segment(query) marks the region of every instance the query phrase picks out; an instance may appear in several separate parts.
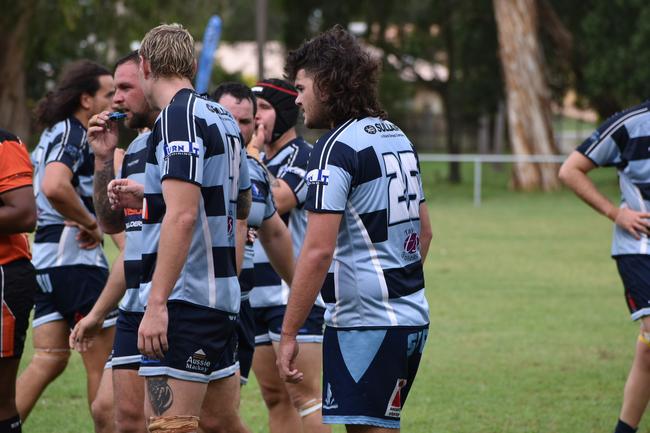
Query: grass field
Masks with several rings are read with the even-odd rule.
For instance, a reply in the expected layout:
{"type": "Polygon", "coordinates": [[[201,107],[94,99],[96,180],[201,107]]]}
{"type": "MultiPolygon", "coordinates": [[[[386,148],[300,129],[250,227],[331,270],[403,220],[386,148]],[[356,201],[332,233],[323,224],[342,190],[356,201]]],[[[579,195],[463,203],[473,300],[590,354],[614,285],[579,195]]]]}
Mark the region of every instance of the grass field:
{"type": "MultiPolygon", "coordinates": [[[[455,432],[488,433],[501,432],[612,432],[621,404],[622,390],[634,351],[637,326],[629,321],[615,264],[609,257],[611,225],[568,192],[520,194],[507,191],[507,169],[497,174],[485,166],[483,207],[472,207],[471,166],[465,166],[465,183],[453,187],[444,183],[445,165],[425,165],[423,169],[435,238],[426,265],[427,291],[431,309],[431,329],[419,374],[403,414],[403,432],[455,432]]],[[[91,432],[92,426],[85,404],[84,374],[79,357],[75,353],[67,371],[46,392],[24,427],[26,432],[91,432]]],[[[254,432],[266,432],[266,415],[254,380],[243,390],[242,415],[254,432]]],[[[595,181],[611,198],[618,199],[615,171],[601,170],[595,181]]],[[[639,431],[648,433],[650,424],[645,422],[639,431]]],[[[27,350],[23,365],[32,354],[27,350]]]]}

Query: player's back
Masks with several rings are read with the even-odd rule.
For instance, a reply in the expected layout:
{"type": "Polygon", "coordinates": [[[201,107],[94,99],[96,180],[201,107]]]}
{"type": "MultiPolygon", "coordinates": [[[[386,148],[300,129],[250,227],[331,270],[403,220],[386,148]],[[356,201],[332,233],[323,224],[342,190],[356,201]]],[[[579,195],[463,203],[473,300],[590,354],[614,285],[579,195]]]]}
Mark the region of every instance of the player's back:
{"type": "Polygon", "coordinates": [[[168,300],[178,300],[234,313],[239,309],[240,295],[235,266],[234,222],[241,166],[242,142],[239,130],[232,116],[218,104],[201,97],[189,89],[183,89],[178,92],[167,107],[160,113],[148,142],[148,152],[145,176],[145,203],[143,217],[143,243],[141,300],[147,298],[156,261],[161,224],[166,208],[162,193],[162,182],[166,179],[177,179],[200,186],[201,194],[197,218],[186,262],[168,300]]]}
{"type": "Polygon", "coordinates": [[[377,118],[351,119],[319,140],[312,154],[307,180],[310,185],[306,208],[315,212],[336,212],[343,213],[334,258],[321,293],[328,306],[326,320],[329,326],[344,327],[418,326],[428,323],[428,308],[424,292],[424,280],[419,245],[419,205],[424,200],[417,156],[407,137],[392,123],[377,118]]]}

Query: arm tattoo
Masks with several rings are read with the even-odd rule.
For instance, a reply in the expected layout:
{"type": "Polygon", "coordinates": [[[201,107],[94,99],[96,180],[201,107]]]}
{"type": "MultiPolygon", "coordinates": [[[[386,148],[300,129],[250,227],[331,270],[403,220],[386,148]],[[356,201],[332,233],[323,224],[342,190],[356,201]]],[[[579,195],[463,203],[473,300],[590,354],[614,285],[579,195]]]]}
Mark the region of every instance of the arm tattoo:
{"type": "Polygon", "coordinates": [[[252,200],[252,196],[251,189],[247,189],[249,190],[239,192],[237,200],[237,219],[243,220],[247,219],[250,212],[252,200]]]}
{"type": "Polygon", "coordinates": [[[156,416],[161,416],[164,412],[170,408],[173,402],[173,393],[171,387],[168,385],[166,376],[155,376],[153,377],[148,377],[146,380],[150,403],[152,407],[153,411],[156,416]]]}
{"type": "Polygon", "coordinates": [[[124,230],[123,213],[120,211],[116,211],[111,209],[107,193],[107,187],[110,181],[114,179],[113,159],[107,161],[101,169],[96,169],[94,173],[93,188],[93,202],[98,220],[100,221],[102,227],[114,233],[116,233],[124,230]]]}

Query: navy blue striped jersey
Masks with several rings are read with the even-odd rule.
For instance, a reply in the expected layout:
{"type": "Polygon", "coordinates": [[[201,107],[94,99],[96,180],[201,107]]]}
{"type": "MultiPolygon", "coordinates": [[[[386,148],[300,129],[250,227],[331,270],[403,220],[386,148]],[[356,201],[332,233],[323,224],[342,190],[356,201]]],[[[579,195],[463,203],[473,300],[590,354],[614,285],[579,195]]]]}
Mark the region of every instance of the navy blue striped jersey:
{"type": "MultiPolygon", "coordinates": [[[[247,223],[248,227],[257,229],[261,226],[263,222],[274,215],[276,211],[270,187],[269,177],[265,168],[261,163],[249,155],[247,159],[251,184],[252,200],[251,208],[247,223]]],[[[252,243],[246,242],[244,260],[242,267],[242,271],[239,278],[242,292],[242,300],[248,299],[250,292],[255,283],[254,266],[254,247],[252,243]]]]}
{"type": "MultiPolygon", "coordinates": [[[[126,292],[119,305],[120,309],[131,312],[144,312],[144,304],[140,301],[139,292],[141,273],[142,237],[142,209],[128,209],[124,211],[125,234],[124,267],[126,282],[126,292]]],[[[128,147],[125,154],[120,172],[117,178],[128,179],[143,185],[145,181],[145,169],[147,158],[147,142],[151,132],[146,132],[137,136],[128,147]]]]}
{"type": "Polygon", "coordinates": [[[94,214],[92,197],[93,191],[94,155],[87,141],[86,128],[73,116],[57,123],[43,132],[37,145],[31,156],[34,167],[34,189],[37,207],[37,228],[34,239],[32,262],[37,269],[41,269],[71,265],[87,265],[108,268],[107,261],[101,246],[89,250],[80,248],[76,239],[78,232],[77,227],[65,226],[65,218],[55,209],[41,190],[46,166],[53,162],[65,164],[72,173],[72,184],[77,194],[77,199],[82,202],[90,213],[94,214]]]}
{"type": "Polygon", "coordinates": [[[325,319],[328,326],[345,328],[412,326],[428,324],[428,306],[424,291],[424,279],[419,245],[420,223],[419,207],[424,200],[419,164],[416,151],[404,133],[393,123],[376,118],[350,119],[319,139],[313,150],[306,179],[309,186],[305,207],[309,212],[326,213],[338,213],[342,215],[334,257],[321,292],[327,307],[325,319]]]}
{"type": "MultiPolygon", "coordinates": [[[[589,158],[596,166],[616,166],[619,178],[619,185],[621,192],[621,207],[626,207],[639,212],[650,212],[650,101],[616,114],[603,123],[597,130],[578,147],[577,151],[589,158]]],[[[611,252],[613,256],[628,254],[650,254],[648,247],[648,238],[647,234],[641,234],[641,239],[637,240],[630,233],[615,224],[611,252]]]]}
{"type": "Polygon", "coordinates": [[[192,236],[189,252],[181,273],[169,297],[170,301],[178,300],[231,313],[238,313],[240,303],[240,291],[235,264],[235,237],[234,222],[236,215],[237,198],[240,191],[251,188],[240,131],[233,117],[220,105],[198,95],[190,89],[182,89],[174,97],[169,105],[160,113],[148,142],[147,163],[145,170],[145,195],[143,213],[141,298],[145,304],[151,288],[151,282],[157,258],[161,224],[166,208],[162,193],[162,183],[167,179],[175,179],[191,183],[200,187],[201,194],[197,219],[192,236]]]}
{"type": "MultiPolygon", "coordinates": [[[[295,257],[298,255],[304,239],[307,221],[304,206],[307,190],[304,179],[312,148],[313,147],[300,136],[284,145],[273,157],[268,158],[262,153],[262,160],[273,177],[284,180],[293,191],[297,203],[296,207],[282,216],[283,220],[288,226],[292,239],[295,257]]],[[[254,253],[255,287],[250,296],[250,302],[252,307],[265,307],[286,305],[288,301],[289,287],[273,269],[265,251],[258,240],[254,245],[254,253]]]]}

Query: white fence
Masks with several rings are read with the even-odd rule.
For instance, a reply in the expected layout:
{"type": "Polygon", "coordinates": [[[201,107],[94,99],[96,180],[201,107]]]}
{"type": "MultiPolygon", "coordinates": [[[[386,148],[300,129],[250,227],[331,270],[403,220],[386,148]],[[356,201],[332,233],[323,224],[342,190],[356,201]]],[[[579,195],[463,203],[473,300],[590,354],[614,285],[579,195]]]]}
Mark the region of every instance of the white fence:
{"type": "Polygon", "coordinates": [[[474,173],[473,177],[474,193],[474,207],[480,207],[481,203],[482,177],[482,163],[515,163],[519,162],[526,163],[563,163],[568,155],[505,155],[483,154],[438,154],[424,153],[419,155],[420,162],[470,162],[474,163],[474,173]]]}

